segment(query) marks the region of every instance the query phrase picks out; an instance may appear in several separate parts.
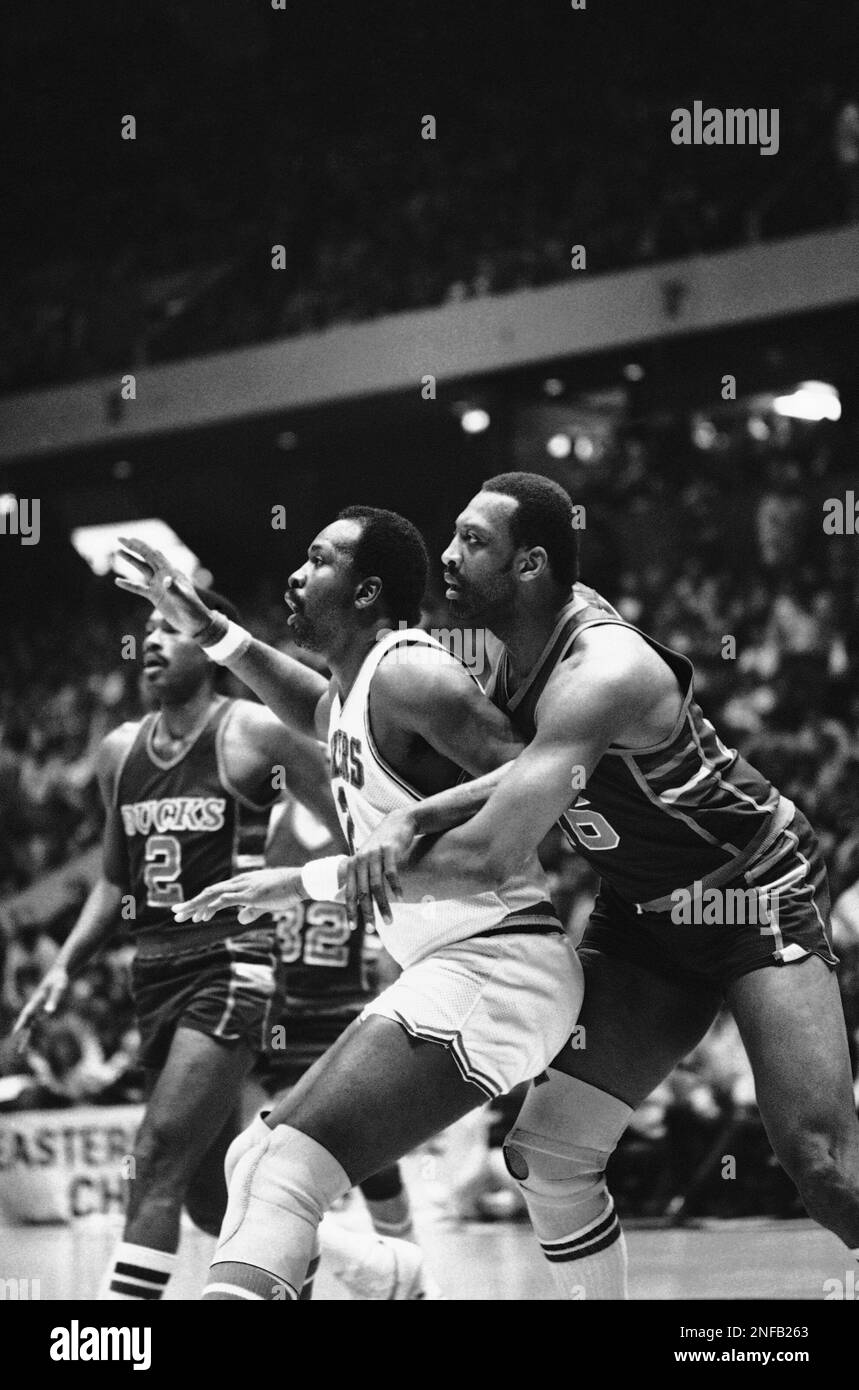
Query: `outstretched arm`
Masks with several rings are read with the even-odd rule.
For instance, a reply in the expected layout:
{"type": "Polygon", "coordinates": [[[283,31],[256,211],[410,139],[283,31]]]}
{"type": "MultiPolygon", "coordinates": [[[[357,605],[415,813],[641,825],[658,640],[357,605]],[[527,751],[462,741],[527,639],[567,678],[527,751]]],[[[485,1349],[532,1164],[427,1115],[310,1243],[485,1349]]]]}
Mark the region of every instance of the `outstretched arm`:
{"type": "MultiPolygon", "coordinates": [[[[375,674],[371,689],[371,716],[375,734],[383,749],[389,736],[417,735],[455,765],[476,773],[493,770],[486,782],[492,785],[505,764],[509,765],[521,747],[506,717],[490,703],[460,663],[431,649],[416,647],[404,658],[383,660],[375,674]]],[[[208,920],[215,912],[228,908],[240,908],[239,922],[250,922],[266,911],[277,911],[310,894],[302,882],[301,869],[272,868],[241,875],[208,888],[173,910],[178,920],[208,920]]],[[[448,810],[436,811],[435,817],[468,814],[484,802],[488,787],[475,794],[468,783],[451,789],[448,810]]],[[[337,879],[329,892],[315,896],[335,896],[338,890],[346,889],[346,903],[354,921],[357,903],[346,882],[347,858],[344,854],[336,865],[337,879]]],[[[384,880],[377,883],[378,903],[386,921],[391,918],[384,880]]],[[[368,896],[363,903],[372,918],[372,904],[368,896]]],[[[415,813],[420,818],[422,802],[415,802],[415,813]]]]}
{"type": "MultiPolygon", "coordinates": [[[[285,724],[301,734],[314,738],[316,708],[328,688],[324,678],[298,661],[245,633],[232,655],[222,662],[257,695],[285,724]]],[[[209,609],[196,593],[190,578],[168,562],[164,555],[139,539],[121,538],[123,557],[137,569],[140,577],[135,581],[117,577],[116,582],[120,588],[144,598],[157,607],[177,630],[199,642],[204,649],[215,647],[228,633],[228,620],[209,609]]]]}
{"type": "MultiPolygon", "coordinates": [[[[614,702],[611,691],[594,688],[594,704],[570,716],[567,700],[552,700],[543,713],[535,739],[506,770],[482,808],[466,823],[437,837],[421,837],[406,851],[397,871],[397,857],[388,843],[382,856],[371,857],[362,881],[355,875],[358,856],[341,858],[336,868],[351,919],[355,917],[358,903],[368,916],[376,905],[385,921],[391,922],[390,897],[409,901],[469,896],[497,889],[533,855],[547,831],[573,800],[573,767],[579,766],[587,777],[612,739],[604,708],[614,702]]],[[[278,910],[303,897],[301,869],[269,869],[239,876],[203,890],[196,898],[173,909],[178,920],[208,920],[217,910],[240,908],[239,922],[251,922],[264,911],[278,910]]]]}
{"type": "MultiPolygon", "coordinates": [[[[557,672],[541,699],[539,725],[534,739],[502,776],[481,809],[469,821],[437,838],[424,838],[414,843],[398,873],[403,897],[406,901],[419,901],[426,896],[464,896],[495,889],[528,860],[559,816],[568,809],[602,755],[629,721],[641,694],[635,672],[599,672],[592,661],[585,672],[580,666],[557,672]]],[[[382,907],[375,882],[357,892],[363,904],[367,893],[382,907]]]]}

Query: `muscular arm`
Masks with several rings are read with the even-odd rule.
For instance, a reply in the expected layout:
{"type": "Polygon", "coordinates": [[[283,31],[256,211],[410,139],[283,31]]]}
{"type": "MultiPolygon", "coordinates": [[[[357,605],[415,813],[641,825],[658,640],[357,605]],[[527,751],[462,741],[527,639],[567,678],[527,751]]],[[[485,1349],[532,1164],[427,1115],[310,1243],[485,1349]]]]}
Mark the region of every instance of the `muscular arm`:
{"type": "Polygon", "coordinates": [[[458,825],[481,807],[522,747],[506,716],[490,702],[458,661],[420,647],[409,649],[408,659],[382,662],[371,686],[370,709],[372,725],[383,747],[387,735],[396,747],[404,733],[415,735],[454,765],[480,777],[478,782],[460,783],[390,815],[342,869],[341,884],[350,920],[356,920],[359,900],[366,914],[371,912],[371,894],[386,921],[391,920],[387,888],[397,895],[401,894],[396,869],[416,836],[458,825]]]}
{"type": "MultiPolygon", "coordinates": [[[[573,663],[557,672],[547,686],[540,703],[539,722],[535,737],[495,787],[481,810],[466,823],[434,840],[417,841],[399,875],[405,900],[418,902],[425,894],[455,896],[496,889],[535,852],[546,833],[574,799],[573,769],[582,769],[585,781],[619,732],[627,727],[641,695],[634,670],[600,672],[593,660],[586,665],[573,663]]],[[[577,774],[575,790],[580,790],[582,777],[577,774]]]]}
{"type": "Polygon", "coordinates": [[[457,827],[473,817],[486,803],[496,787],[513,765],[511,760],[480,777],[460,784],[423,800],[400,814],[408,817],[415,836],[435,834],[457,827]]]}
{"type": "MultiPolygon", "coordinates": [[[[371,683],[370,714],[377,740],[384,749],[387,735],[407,733],[418,736],[454,765],[475,776],[494,771],[516,757],[523,747],[506,716],[486,698],[480,686],[472,679],[461,663],[431,648],[409,648],[407,659],[393,659],[396,653],[381,663],[371,683]]],[[[478,804],[460,787],[447,805],[478,804]]]]}
{"type": "MultiPolygon", "coordinates": [[[[408,660],[384,660],[375,674],[371,685],[370,708],[373,731],[384,755],[394,762],[394,752],[403,760],[408,749],[421,740],[454,767],[436,759],[431,775],[456,776],[456,766],[478,773],[508,765],[521,747],[504,715],[490,703],[459,662],[420,648],[411,650],[408,660]]],[[[178,920],[207,920],[213,913],[229,905],[248,909],[239,922],[251,921],[264,910],[275,910],[303,896],[299,872],[267,869],[212,886],[174,910],[178,920]]],[[[463,815],[481,804],[487,793],[486,787],[475,796],[467,785],[456,788],[444,816],[463,815]]],[[[346,906],[353,920],[357,914],[357,898],[353,882],[343,882],[347,861],[344,856],[339,883],[345,888],[346,906]]],[[[387,897],[382,896],[379,904],[384,914],[388,911],[387,897]]],[[[366,905],[370,916],[373,911],[368,899],[366,905]]]]}
{"type": "Polygon", "coordinates": [[[323,676],[291,657],[252,637],[247,646],[224,664],[254,692],[282,723],[298,734],[312,739],[315,735],[315,721],[317,706],[327,691],[327,683],[323,676]]]}
{"type": "Polygon", "coordinates": [[[71,975],[78,971],[101,946],[116,927],[122,895],[130,891],[127,879],[127,855],[120,813],[115,803],[115,785],[121,759],[128,745],[131,726],[124,726],[105,737],[97,754],[96,773],[106,816],[103,836],[102,873],[90,892],[77,921],[58,954],[55,964],[71,975]]]}

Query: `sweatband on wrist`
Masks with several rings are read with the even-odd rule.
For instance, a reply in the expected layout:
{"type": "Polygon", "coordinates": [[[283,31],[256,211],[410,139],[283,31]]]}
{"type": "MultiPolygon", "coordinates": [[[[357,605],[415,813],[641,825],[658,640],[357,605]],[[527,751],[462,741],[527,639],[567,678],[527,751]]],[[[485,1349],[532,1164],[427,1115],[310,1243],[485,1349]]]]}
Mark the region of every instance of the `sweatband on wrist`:
{"type": "Polygon", "coordinates": [[[251,635],[242,627],[227,618],[227,632],[213,644],[202,648],[206,656],[211,660],[219,664],[224,664],[237,654],[244,646],[252,640],[251,635]]]}
{"type": "Polygon", "coordinates": [[[302,887],[308,898],[317,901],[327,902],[335,900],[340,890],[339,879],[339,867],[347,863],[347,855],[336,855],[309,861],[303,866],[300,876],[302,887]]]}

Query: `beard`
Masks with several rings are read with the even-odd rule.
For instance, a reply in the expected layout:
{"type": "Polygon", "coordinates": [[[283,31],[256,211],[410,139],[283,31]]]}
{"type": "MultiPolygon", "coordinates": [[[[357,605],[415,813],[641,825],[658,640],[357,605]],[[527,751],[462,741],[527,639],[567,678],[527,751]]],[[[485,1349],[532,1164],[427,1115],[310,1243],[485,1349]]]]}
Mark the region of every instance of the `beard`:
{"type": "Polygon", "coordinates": [[[479,588],[469,584],[461,584],[457,597],[447,600],[451,621],[458,626],[475,625],[492,629],[496,623],[502,623],[509,614],[513,605],[513,586],[505,571],[496,576],[492,585],[479,588]]]}
{"type": "Polygon", "coordinates": [[[203,673],[187,671],[170,672],[168,678],[153,685],[146,683],[149,697],[155,708],[162,708],[183,705],[196,696],[207,678],[203,673]]]}
{"type": "Polygon", "coordinates": [[[294,619],[289,625],[290,634],[293,641],[299,647],[312,651],[318,651],[318,644],[313,624],[302,614],[296,614],[294,619]]]}
{"type": "Polygon", "coordinates": [[[332,634],[337,631],[337,623],[330,620],[327,613],[311,617],[304,611],[296,611],[288,625],[289,636],[293,643],[302,649],[325,658],[329,647],[332,634]]]}

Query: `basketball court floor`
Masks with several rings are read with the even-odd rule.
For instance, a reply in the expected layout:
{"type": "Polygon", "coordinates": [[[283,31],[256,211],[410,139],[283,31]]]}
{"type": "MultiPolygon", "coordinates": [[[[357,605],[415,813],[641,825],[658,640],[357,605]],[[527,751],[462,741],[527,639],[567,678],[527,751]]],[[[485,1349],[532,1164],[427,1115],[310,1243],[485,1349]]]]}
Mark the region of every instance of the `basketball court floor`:
{"type": "MultiPolygon", "coordinates": [[[[628,1229],[631,1297],[635,1299],[680,1300],[709,1299],[823,1299],[825,1279],[843,1279],[850,1260],[836,1239],[810,1222],[763,1219],[714,1222],[682,1229],[628,1229]]],[[[412,1156],[404,1165],[412,1194],[418,1231],[431,1271],[449,1300],[527,1301],[553,1299],[555,1288],[526,1223],[456,1223],[446,1216],[431,1187],[421,1180],[420,1160],[412,1156]]],[[[0,1227],[0,1278],[39,1279],[41,1299],[91,1300],[121,1228],[120,1215],[88,1217],[68,1226],[0,1227]]],[[[197,1300],[215,1242],[188,1224],[184,1227],[178,1267],[165,1296],[169,1300],[197,1300]]],[[[359,1197],[351,1197],[346,1207],[331,1217],[352,1229],[371,1229],[359,1197]]],[[[342,1300],[350,1297],[337,1280],[325,1273],[323,1264],[315,1287],[318,1300],[342,1300]]]]}

